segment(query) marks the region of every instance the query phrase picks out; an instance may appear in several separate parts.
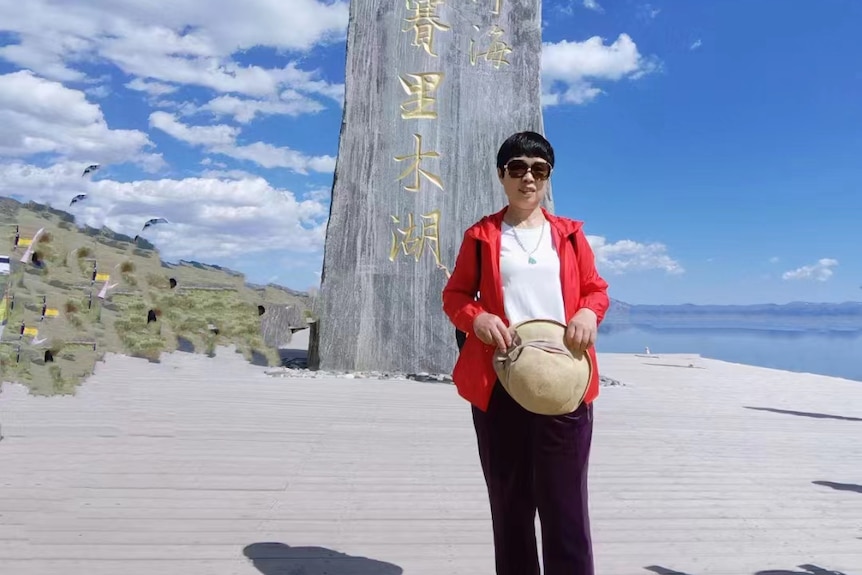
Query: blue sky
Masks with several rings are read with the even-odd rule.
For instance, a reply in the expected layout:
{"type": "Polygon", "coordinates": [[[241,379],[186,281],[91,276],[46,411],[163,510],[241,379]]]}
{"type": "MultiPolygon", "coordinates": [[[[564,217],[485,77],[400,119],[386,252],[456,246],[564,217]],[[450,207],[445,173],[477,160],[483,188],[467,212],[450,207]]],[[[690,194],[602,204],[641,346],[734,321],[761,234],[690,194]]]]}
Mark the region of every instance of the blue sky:
{"type": "MultiPolygon", "coordinates": [[[[848,0],[818,4],[793,0],[697,2],[670,1],[548,0],[544,1],[545,132],[556,148],[558,160],[553,182],[557,213],[583,220],[613,297],[635,303],[737,303],[862,300],[862,232],[855,224],[862,211],[862,37],[862,4],[848,0]]],[[[65,208],[76,193],[88,193],[88,199],[70,208],[80,222],[135,234],[149,217],[167,217],[172,223],[145,232],[170,262],[182,258],[222,264],[246,273],[249,280],[306,289],[317,284],[341,115],[347,11],[345,2],[250,0],[241,7],[226,0],[178,0],[170,11],[152,8],[143,0],[93,0],[66,5],[55,0],[0,1],[0,193],[65,208]],[[79,176],[89,162],[105,166],[92,179],[79,176]]]]}

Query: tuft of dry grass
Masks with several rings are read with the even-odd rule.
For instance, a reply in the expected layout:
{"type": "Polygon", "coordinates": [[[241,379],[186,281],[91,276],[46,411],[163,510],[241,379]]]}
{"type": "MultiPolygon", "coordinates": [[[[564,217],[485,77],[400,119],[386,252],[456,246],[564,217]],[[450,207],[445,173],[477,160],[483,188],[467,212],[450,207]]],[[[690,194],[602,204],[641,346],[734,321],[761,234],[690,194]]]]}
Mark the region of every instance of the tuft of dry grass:
{"type": "Polygon", "coordinates": [[[65,383],[62,376],[62,371],[59,365],[51,365],[49,368],[49,372],[51,376],[53,385],[54,391],[57,392],[61,391],[64,387],[65,383]]]}
{"type": "Polygon", "coordinates": [[[55,262],[59,260],[59,255],[57,251],[52,244],[47,244],[43,245],[40,241],[39,247],[35,251],[43,261],[55,262]]]}
{"type": "Polygon", "coordinates": [[[120,267],[121,274],[129,274],[134,272],[136,268],[133,262],[127,260],[122,263],[120,267]]]}
{"type": "Polygon", "coordinates": [[[147,323],[147,313],[149,308],[143,298],[138,296],[126,295],[113,298],[119,309],[120,316],[114,322],[114,328],[128,354],[137,357],[143,357],[153,361],[158,361],[167,344],[165,339],[160,332],[155,332],[150,330],[147,323]]]}
{"type": "Polygon", "coordinates": [[[157,274],[152,273],[148,273],[145,278],[148,285],[155,288],[160,289],[169,289],[170,287],[169,279],[167,277],[157,274]]]}

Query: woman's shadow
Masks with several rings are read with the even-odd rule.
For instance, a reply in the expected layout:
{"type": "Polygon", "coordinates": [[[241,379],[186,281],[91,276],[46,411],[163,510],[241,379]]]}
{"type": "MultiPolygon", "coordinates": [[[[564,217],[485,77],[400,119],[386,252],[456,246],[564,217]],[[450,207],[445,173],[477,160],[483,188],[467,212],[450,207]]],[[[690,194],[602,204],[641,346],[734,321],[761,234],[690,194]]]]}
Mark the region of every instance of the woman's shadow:
{"type": "Polygon", "coordinates": [[[249,545],[244,548],[243,553],[263,575],[402,575],[403,569],[396,565],[363,557],[352,556],[322,547],[293,547],[279,542],[262,542],[249,545]]]}

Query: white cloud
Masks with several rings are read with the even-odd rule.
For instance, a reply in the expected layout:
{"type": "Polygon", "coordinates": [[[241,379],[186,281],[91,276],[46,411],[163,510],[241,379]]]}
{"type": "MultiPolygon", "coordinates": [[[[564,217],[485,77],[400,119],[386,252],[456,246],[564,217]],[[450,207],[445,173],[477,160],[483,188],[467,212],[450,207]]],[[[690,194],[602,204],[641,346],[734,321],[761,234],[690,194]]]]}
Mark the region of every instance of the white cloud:
{"type": "Polygon", "coordinates": [[[589,103],[603,91],[593,84],[597,81],[619,81],[625,79],[637,79],[658,69],[659,65],[656,59],[642,56],[636,44],[628,34],[620,34],[612,44],[606,45],[601,37],[595,36],[582,42],[562,40],[556,43],[544,43],[542,57],[543,104],[547,106],[567,103],[572,104],[580,104],[589,103]]]}
{"type": "Polygon", "coordinates": [[[662,270],[670,274],[682,274],[685,270],[679,263],[668,255],[666,245],[659,243],[644,244],[630,240],[622,240],[609,244],[605,237],[589,235],[587,238],[595,254],[597,266],[603,271],[620,274],[633,271],[662,270]]]}
{"type": "Polygon", "coordinates": [[[233,117],[235,121],[245,124],[249,123],[258,115],[279,115],[296,116],[315,113],[324,110],[324,106],[318,101],[303,95],[295,90],[285,90],[278,99],[271,99],[267,100],[238,98],[234,96],[220,96],[211,100],[206,104],[194,110],[211,112],[217,118],[228,116],[233,117]]]}
{"type": "Polygon", "coordinates": [[[177,139],[193,145],[209,147],[233,145],[240,130],[234,127],[223,125],[199,126],[189,126],[177,121],[175,116],[166,112],[158,111],[151,113],[149,121],[151,126],[164,132],[177,139]]]}
{"type": "Polygon", "coordinates": [[[328,155],[320,156],[309,156],[301,152],[284,147],[278,147],[262,142],[256,142],[251,144],[242,146],[217,147],[212,150],[238,159],[251,161],[266,168],[286,168],[305,174],[309,170],[322,173],[332,173],[335,168],[336,158],[328,155]]]}
{"type": "Polygon", "coordinates": [[[221,169],[213,169],[209,170],[204,170],[200,175],[200,177],[208,179],[220,179],[237,180],[254,179],[260,177],[255,174],[242,170],[233,169],[229,170],[221,169]]]}
{"type": "Polygon", "coordinates": [[[645,4],[638,9],[638,18],[646,20],[654,20],[661,12],[661,8],[656,8],[650,4],[645,4]]]}
{"type": "Polygon", "coordinates": [[[832,268],[837,267],[839,263],[836,259],[828,258],[821,258],[816,264],[802,266],[794,270],[789,270],[782,275],[782,279],[787,280],[814,280],[824,282],[831,278],[834,272],[832,268]]]}
{"type": "Polygon", "coordinates": [[[331,198],[331,187],[322,188],[324,187],[319,187],[311,190],[305,193],[305,197],[312,200],[323,203],[328,203],[331,198]]]}
{"type": "Polygon", "coordinates": [[[29,71],[20,71],[0,76],[0,156],[23,157],[46,153],[77,161],[106,163],[136,161],[144,165],[157,165],[161,163],[160,157],[146,152],[152,145],[146,133],[136,130],[113,130],[109,128],[99,106],[88,101],[84,92],[65,87],[61,83],[40,78],[29,71]]]}
{"type": "Polygon", "coordinates": [[[770,258],[769,262],[773,264],[775,264],[779,263],[780,259],[778,256],[774,256],[770,258]]]}
{"type": "Polygon", "coordinates": [[[112,93],[110,86],[106,85],[101,85],[95,87],[86,89],[85,93],[95,98],[104,99],[110,96],[112,93]]]}
{"type": "MultiPolygon", "coordinates": [[[[576,6],[579,5],[585,8],[602,14],[604,10],[597,0],[562,0],[555,3],[550,3],[550,8],[558,13],[567,16],[573,15],[577,9],[576,6]]],[[[546,23],[547,23],[547,19],[543,19],[543,30],[546,23]]]]}
{"type": "Polygon", "coordinates": [[[131,90],[144,92],[152,96],[162,96],[176,92],[179,87],[159,82],[150,82],[143,80],[140,78],[136,78],[125,84],[125,87],[131,90]]]}
{"type": "Polygon", "coordinates": [[[691,44],[690,49],[692,51],[697,49],[701,47],[702,45],[702,41],[701,39],[697,39],[696,41],[691,44]]]}
{"type": "Polygon", "coordinates": [[[57,164],[47,168],[38,168],[20,163],[0,164],[0,195],[7,196],[16,193],[74,214],[78,223],[100,228],[104,225],[118,232],[133,236],[140,232],[144,221],[151,217],[165,217],[172,223],[149,228],[143,236],[155,244],[165,260],[190,259],[212,262],[222,259],[261,254],[272,250],[316,254],[322,249],[328,212],[327,203],[307,198],[299,199],[290,191],[273,187],[260,177],[236,174],[232,179],[210,178],[165,179],[119,182],[108,179],[92,181],[82,178],[77,164],[57,164]],[[77,193],[88,193],[87,199],[69,208],[69,202],[77,193]]]}
{"type": "Polygon", "coordinates": [[[79,66],[84,63],[110,63],[132,78],[131,89],[163,93],[171,83],[197,85],[225,93],[238,93],[261,97],[275,96],[287,86],[337,99],[341,87],[324,82],[313,72],[299,70],[294,63],[272,69],[237,63],[231,56],[253,47],[266,46],[281,51],[307,51],[319,43],[341,40],[346,32],[349,2],[312,0],[249,0],[242,2],[227,0],[175,0],[168,9],[161,3],[149,3],[132,0],[94,0],[84,3],[69,3],[58,0],[0,0],[0,30],[14,33],[18,42],[0,48],[0,58],[58,81],[84,81],[86,76],[79,66]]]}
{"type": "Polygon", "coordinates": [[[223,125],[199,126],[189,126],[178,121],[174,115],[160,111],[150,114],[150,125],[184,142],[205,148],[207,152],[220,154],[241,160],[248,160],[266,168],[286,168],[304,174],[310,170],[325,173],[335,171],[335,158],[331,156],[308,156],[300,152],[284,147],[277,147],[261,141],[246,145],[239,145],[236,140],[240,129],[231,126],[223,125]]]}

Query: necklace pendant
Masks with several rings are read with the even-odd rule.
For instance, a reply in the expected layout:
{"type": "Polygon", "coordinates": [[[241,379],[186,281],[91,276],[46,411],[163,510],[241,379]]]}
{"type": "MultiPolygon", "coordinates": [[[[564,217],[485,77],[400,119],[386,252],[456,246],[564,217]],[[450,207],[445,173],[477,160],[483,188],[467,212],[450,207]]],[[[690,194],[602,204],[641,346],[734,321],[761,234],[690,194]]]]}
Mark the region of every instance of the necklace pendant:
{"type": "Polygon", "coordinates": [[[536,264],[537,262],[531,255],[528,260],[529,264],[536,264]]]}

